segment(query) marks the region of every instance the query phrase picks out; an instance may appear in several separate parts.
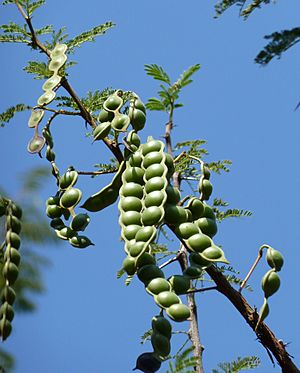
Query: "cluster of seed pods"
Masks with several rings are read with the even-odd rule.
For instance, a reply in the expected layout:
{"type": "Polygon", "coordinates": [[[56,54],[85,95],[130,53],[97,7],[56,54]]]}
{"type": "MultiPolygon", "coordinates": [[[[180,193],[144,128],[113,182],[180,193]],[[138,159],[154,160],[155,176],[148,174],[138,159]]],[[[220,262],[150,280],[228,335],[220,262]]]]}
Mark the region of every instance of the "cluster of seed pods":
{"type": "Polygon", "coordinates": [[[1,293],[0,322],[0,337],[3,341],[9,336],[12,330],[12,326],[11,323],[14,317],[13,304],[15,300],[15,293],[12,287],[17,279],[19,271],[18,269],[21,257],[19,251],[21,241],[19,236],[21,229],[21,224],[22,210],[12,200],[1,199],[0,216],[5,215],[6,217],[6,236],[5,243],[1,246],[1,251],[4,250],[4,259],[2,273],[4,280],[4,287],[1,293]]]}
{"type": "MultiPolygon", "coordinates": [[[[148,293],[152,295],[158,306],[166,310],[167,314],[175,321],[185,321],[190,315],[189,308],[183,304],[177,294],[173,291],[171,283],[166,279],[162,270],[157,266],[155,257],[151,253],[151,244],[156,237],[157,231],[157,227],[163,222],[165,213],[164,206],[167,199],[167,194],[168,178],[170,174],[170,157],[164,153],[164,144],[160,141],[149,138],[147,143],[143,144],[133,153],[128,158],[126,162],[126,168],[122,176],[122,186],[120,190],[120,199],[119,206],[120,216],[119,220],[121,227],[121,235],[125,243],[125,252],[128,254],[123,263],[123,269],[130,275],[137,273],[138,278],[143,282],[148,293]]],[[[135,141],[135,147],[139,143],[135,141]]],[[[132,147],[132,141],[129,142],[132,147]]]]}
{"type": "Polygon", "coordinates": [[[71,245],[77,248],[84,248],[88,246],[93,245],[89,238],[83,235],[77,233],[85,230],[90,221],[89,215],[81,213],[76,215],[74,208],[80,201],[82,196],[82,193],[80,189],[74,187],[78,178],[78,173],[73,168],[69,168],[68,171],[59,178],[59,187],[60,189],[57,195],[49,198],[46,202],[46,213],[48,217],[52,219],[50,225],[55,230],[58,237],[64,240],[69,240],[71,245]],[[70,226],[66,226],[62,219],[62,215],[67,221],[71,215],[72,218],[70,226]]]}
{"type": "Polygon", "coordinates": [[[123,92],[121,90],[117,90],[117,91],[108,97],[105,101],[103,105],[103,110],[99,113],[98,120],[100,122],[94,130],[93,135],[94,141],[103,140],[109,134],[112,129],[117,132],[125,132],[130,124],[131,124],[134,130],[137,131],[142,130],[144,126],[146,121],[146,110],[144,105],[140,99],[135,95],[130,101],[130,106],[129,110],[128,115],[121,112],[121,109],[124,104],[123,96],[123,92]]]}
{"type": "Polygon", "coordinates": [[[171,350],[171,346],[170,342],[172,333],[172,327],[169,321],[162,315],[152,317],[152,324],[151,343],[154,351],[154,355],[156,356],[158,360],[162,360],[166,359],[169,355],[171,350]]]}
{"type": "Polygon", "coordinates": [[[262,277],[261,286],[264,293],[264,301],[262,306],[259,312],[259,318],[257,323],[256,328],[257,329],[261,322],[268,316],[269,312],[268,298],[278,291],[280,284],[280,279],[277,273],[280,271],[283,265],[284,261],[283,257],[280,252],[268,246],[266,257],[268,265],[272,268],[262,277]]]}
{"type": "Polygon", "coordinates": [[[67,44],[57,44],[54,49],[50,53],[50,61],[48,67],[49,70],[53,73],[51,77],[43,84],[42,88],[44,92],[38,99],[37,103],[40,108],[34,108],[31,113],[28,124],[29,128],[34,128],[34,136],[30,141],[27,148],[30,153],[39,153],[43,147],[45,143],[45,138],[38,133],[38,126],[42,119],[44,115],[44,111],[41,107],[48,104],[52,102],[56,95],[55,89],[61,81],[62,77],[59,75],[59,71],[65,63],[67,59],[65,53],[67,49],[67,44]]]}

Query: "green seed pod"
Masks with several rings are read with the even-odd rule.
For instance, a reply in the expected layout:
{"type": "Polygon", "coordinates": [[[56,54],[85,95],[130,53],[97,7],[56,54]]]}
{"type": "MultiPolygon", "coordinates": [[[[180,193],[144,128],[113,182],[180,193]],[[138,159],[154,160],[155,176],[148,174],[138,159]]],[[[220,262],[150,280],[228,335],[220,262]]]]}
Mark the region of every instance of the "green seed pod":
{"type": "Polygon", "coordinates": [[[155,353],[159,356],[165,358],[163,357],[167,357],[170,353],[171,349],[170,342],[169,338],[159,333],[152,332],[151,338],[151,342],[155,353]]]}
{"type": "Polygon", "coordinates": [[[9,244],[13,247],[17,249],[19,249],[21,242],[20,236],[16,233],[11,231],[8,231],[6,235],[6,243],[9,244]]]}
{"type": "Polygon", "coordinates": [[[62,55],[65,53],[68,47],[66,44],[56,44],[56,45],[52,51],[51,51],[50,55],[52,59],[62,55]]]}
{"type": "Polygon", "coordinates": [[[59,238],[66,240],[71,238],[77,234],[77,233],[70,228],[65,226],[65,227],[59,230],[56,230],[56,233],[59,238]]]}
{"type": "Polygon", "coordinates": [[[5,286],[3,290],[2,289],[1,297],[1,301],[2,303],[6,302],[11,305],[13,304],[16,298],[16,294],[13,288],[9,286],[5,286]]]}
{"type": "Polygon", "coordinates": [[[80,235],[75,235],[69,239],[70,244],[73,246],[77,248],[85,248],[91,245],[94,245],[90,240],[88,237],[80,235]]]}
{"type": "Polygon", "coordinates": [[[62,219],[59,218],[55,218],[51,220],[50,225],[53,229],[57,230],[61,230],[62,229],[66,226],[65,225],[62,219]]]}
{"type": "Polygon", "coordinates": [[[137,275],[140,281],[144,283],[147,287],[150,282],[150,281],[159,277],[162,278],[164,278],[164,274],[162,270],[158,267],[155,265],[145,265],[138,270],[137,275]]]}
{"type": "Polygon", "coordinates": [[[48,217],[52,219],[56,218],[60,218],[62,214],[62,208],[60,206],[54,205],[49,205],[46,209],[46,213],[48,217]]]}
{"type": "Polygon", "coordinates": [[[213,263],[210,261],[203,258],[203,256],[198,253],[194,252],[192,252],[191,254],[190,252],[189,260],[191,264],[192,267],[196,265],[196,266],[200,266],[203,269],[210,267],[213,263]]]}
{"type": "MultiPolygon", "coordinates": [[[[136,130],[131,130],[126,137],[126,140],[129,145],[135,147],[135,150],[138,149],[141,143],[140,138],[136,132],[134,131],[136,130]]],[[[139,155],[142,156],[142,154],[139,155]]]]}
{"type": "Polygon", "coordinates": [[[124,114],[117,113],[111,123],[111,127],[116,131],[118,131],[125,132],[128,127],[130,123],[130,120],[128,116],[124,114]]]}
{"type": "Polygon", "coordinates": [[[30,118],[29,119],[28,123],[28,127],[33,128],[34,128],[39,124],[42,119],[44,115],[44,110],[40,109],[32,109],[30,118]]]}
{"type": "MultiPolygon", "coordinates": [[[[141,228],[141,226],[139,225],[134,224],[126,226],[123,229],[123,235],[125,239],[129,241],[135,238],[135,237],[137,233],[141,228]]],[[[143,241],[142,239],[141,241],[143,241]]]]}
{"type": "Polygon", "coordinates": [[[177,295],[186,294],[188,290],[190,287],[190,280],[188,277],[181,275],[173,275],[169,280],[170,284],[172,285],[172,289],[177,295]]]}
{"type": "Polygon", "coordinates": [[[132,182],[138,184],[143,185],[144,170],[142,168],[136,167],[132,167],[128,168],[124,171],[123,178],[127,184],[128,183],[132,182]]]}
{"type": "Polygon", "coordinates": [[[206,236],[212,237],[216,234],[218,229],[215,220],[214,220],[210,218],[203,218],[205,217],[198,219],[196,222],[202,233],[208,235],[206,236]]]}
{"type": "Polygon", "coordinates": [[[112,121],[114,117],[114,113],[109,111],[103,110],[101,110],[99,114],[97,119],[99,119],[97,120],[103,123],[106,122],[110,122],[112,121]]]}
{"type": "Polygon", "coordinates": [[[59,196],[50,196],[46,201],[46,206],[53,205],[59,205],[59,200],[60,200],[59,196]]]}
{"type": "Polygon", "coordinates": [[[142,204],[141,199],[138,198],[133,196],[127,196],[129,197],[125,197],[121,198],[120,203],[120,205],[123,211],[136,211],[140,212],[142,209],[142,204]]]}
{"type": "Polygon", "coordinates": [[[145,192],[148,194],[154,191],[161,190],[165,187],[165,182],[166,184],[165,178],[159,177],[156,177],[152,178],[145,183],[145,192]]]}
{"type": "Polygon", "coordinates": [[[61,190],[65,190],[72,186],[76,183],[78,178],[78,174],[77,171],[73,170],[69,170],[59,178],[59,186],[61,190]]]}
{"type": "Polygon", "coordinates": [[[86,214],[83,213],[79,214],[74,217],[73,218],[71,223],[70,228],[75,231],[84,231],[88,225],[90,221],[90,217],[86,214]]]}
{"type": "Polygon", "coordinates": [[[145,209],[142,213],[141,217],[143,225],[147,226],[151,226],[156,225],[160,223],[164,216],[163,212],[163,208],[161,208],[156,206],[152,206],[150,207],[145,209]]]}
{"type": "Polygon", "coordinates": [[[51,71],[56,72],[63,66],[67,59],[67,57],[63,54],[59,55],[54,55],[49,64],[48,69],[51,71]]]}
{"type": "Polygon", "coordinates": [[[162,177],[165,171],[165,167],[161,164],[152,164],[146,169],[145,174],[145,179],[146,181],[154,177],[162,177]]]}
{"type": "Polygon", "coordinates": [[[37,102],[39,106],[47,105],[47,104],[51,103],[54,99],[56,95],[54,91],[47,91],[42,95],[40,96],[37,102]]]}
{"type": "Polygon", "coordinates": [[[201,275],[202,277],[203,272],[201,268],[194,266],[189,266],[184,270],[183,275],[188,277],[192,279],[195,279],[200,277],[201,275]]]}
{"type": "Polygon", "coordinates": [[[172,204],[176,205],[180,200],[181,198],[180,193],[178,189],[173,187],[172,185],[168,185],[166,189],[167,197],[167,201],[165,202],[169,204],[173,205],[172,204]]]}
{"type": "Polygon", "coordinates": [[[21,219],[22,215],[22,210],[18,205],[13,202],[11,202],[11,206],[12,214],[19,219],[21,219]]]}
{"type": "MultiPolygon", "coordinates": [[[[142,152],[144,157],[149,153],[155,152],[155,153],[159,152],[160,153],[164,146],[164,145],[161,141],[152,139],[153,138],[149,137],[147,142],[142,146],[142,152]]],[[[160,163],[160,162],[161,161],[157,162],[160,163]]]]}
{"type": "Polygon", "coordinates": [[[12,321],[14,317],[14,311],[12,306],[7,302],[4,302],[0,308],[0,320],[5,317],[8,321],[12,321]]]}
{"type": "Polygon", "coordinates": [[[121,190],[121,194],[125,197],[130,196],[134,196],[140,199],[143,197],[143,187],[137,183],[131,182],[129,183],[124,184],[121,190]]]}
{"type": "Polygon", "coordinates": [[[6,213],[6,200],[4,199],[0,196],[0,217],[4,216],[6,213]]]}
{"type": "Polygon", "coordinates": [[[54,75],[51,77],[43,84],[42,89],[45,91],[53,90],[60,82],[61,81],[61,77],[58,75],[54,75]]]}
{"type": "Polygon", "coordinates": [[[284,259],[280,252],[272,248],[268,248],[267,252],[266,257],[267,262],[270,267],[275,269],[276,272],[280,271],[283,265],[284,261],[284,259]]]}
{"type": "Polygon", "coordinates": [[[130,255],[131,256],[135,258],[142,254],[146,247],[145,242],[140,241],[138,242],[134,242],[133,244],[129,244],[128,247],[130,255]]]}
{"type": "Polygon", "coordinates": [[[163,291],[154,297],[156,303],[160,306],[164,308],[167,308],[174,304],[181,303],[181,301],[180,299],[174,292],[170,291],[163,291]]]}
{"type": "Polygon", "coordinates": [[[146,117],[145,113],[141,110],[137,109],[134,109],[131,114],[129,112],[130,122],[135,131],[139,131],[143,129],[145,125],[146,121],[146,117]]]}
{"type": "Polygon", "coordinates": [[[172,331],[172,327],[169,321],[164,317],[160,315],[159,315],[152,317],[152,329],[154,333],[158,333],[161,334],[170,339],[171,337],[172,331]]]}
{"type": "Polygon", "coordinates": [[[19,273],[18,268],[14,263],[10,262],[6,262],[3,267],[2,273],[3,273],[4,278],[8,281],[10,285],[13,285],[16,281],[19,273]]]}
{"type": "Polygon", "coordinates": [[[170,306],[166,311],[169,317],[173,320],[177,322],[181,322],[187,320],[190,316],[190,310],[186,305],[182,304],[174,304],[170,306]]]}
{"type": "Polygon", "coordinates": [[[166,153],[165,156],[166,157],[165,162],[168,169],[167,176],[167,178],[171,178],[175,171],[174,161],[172,157],[169,153],[166,153]]]}
{"type": "Polygon", "coordinates": [[[97,125],[97,126],[93,131],[93,135],[94,141],[97,141],[102,140],[106,137],[107,137],[111,130],[111,123],[109,122],[104,122],[97,125]]]}
{"type": "Polygon", "coordinates": [[[169,204],[166,204],[165,207],[165,220],[170,224],[180,224],[188,221],[188,215],[186,211],[183,207],[169,204]]]}
{"type": "Polygon", "coordinates": [[[212,244],[212,241],[208,236],[201,233],[197,233],[190,237],[187,242],[188,245],[191,250],[202,253],[205,249],[209,248],[212,244]]]}
{"type": "Polygon", "coordinates": [[[37,134],[35,134],[33,138],[32,138],[28,144],[27,148],[28,152],[33,154],[38,153],[42,150],[45,144],[45,140],[44,137],[37,134]]]}
{"type": "Polygon", "coordinates": [[[16,216],[10,215],[8,216],[7,217],[7,226],[14,232],[18,234],[21,232],[21,223],[19,219],[16,216]]]}
{"type": "Polygon", "coordinates": [[[152,226],[145,226],[138,230],[135,237],[136,241],[141,241],[146,242],[150,240],[151,238],[151,242],[153,240],[156,234],[156,229],[152,226]]]}
{"type": "Polygon", "coordinates": [[[201,194],[200,198],[203,200],[208,200],[210,197],[212,193],[213,189],[213,187],[210,181],[206,179],[202,179],[200,183],[199,192],[201,194]]]}
{"type": "Polygon", "coordinates": [[[154,373],[155,372],[159,370],[161,366],[161,362],[160,361],[154,352],[147,352],[142,354],[138,357],[136,363],[136,367],[132,370],[136,370],[138,369],[144,372],[154,373]]]}
{"type": "Polygon", "coordinates": [[[144,203],[145,207],[157,206],[161,206],[162,205],[165,198],[165,194],[163,191],[157,190],[152,192],[151,192],[145,196],[144,203]]]}
{"type": "Polygon", "coordinates": [[[157,277],[151,280],[148,284],[146,290],[152,294],[156,295],[162,292],[171,290],[171,286],[169,282],[166,279],[157,277]]]}
{"type": "Polygon", "coordinates": [[[194,198],[196,197],[192,198],[191,199],[187,207],[191,212],[194,221],[200,218],[204,215],[204,205],[202,201],[198,198],[194,198]]]}
{"type": "Polygon", "coordinates": [[[1,336],[3,341],[6,340],[11,333],[12,329],[11,323],[5,318],[4,318],[0,320],[0,336],[1,336]]]}
{"type": "Polygon", "coordinates": [[[269,306],[266,298],[264,298],[264,302],[261,308],[260,309],[259,314],[259,318],[255,328],[255,332],[263,320],[269,315],[269,306]]]}
{"type": "Polygon", "coordinates": [[[141,98],[136,98],[134,101],[134,108],[138,109],[145,113],[146,115],[146,108],[144,104],[140,99],[141,98]]]}
{"type": "Polygon", "coordinates": [[[139,212],[133,211],[122,212],[120,219],[122,224],[126,225],[124,226],[135,225],[141,225],[141,215],[139,212]]]}
{"type": "Polygon", "coordinates": [[[160,151],[154,151],[145,155],[143,161],[143,167],[146,169],[152,165],[161,163],[164,157],[164,154],[160,151]]]}
{"type": "Polygon", "coordinates": [[[187,239],[192,236],[199,233],[199,229],[197,225],[194,223],[186,222],[178,225],[178,226],[175,230],[175,232],[179,237],[183,239],[187,239]]]}
{"type": "Polygon", "coordinates": [[[124,260],[122,266],[123,269],[127,274],[131,276],[135,274],[137,268],[136,265],[136,260],[133,258],[129,256],[127,256],[124,260]]]}
{"type": "Polygon", "coordinates": [[[65,191],[60,199],[60,206],[67,209],[70,208],[74,207],[80,202],[82,195],[82,193],[80,189],[76,188],[71,188],[65,191]]]}
{"type": "Polygon", "coordinates": [[[219,260],[222,255],[222,251],[216,246],[212,246],[214,247],[209,247],[202,251],[201,254],[204,257],[209,260],[219,260]]]}
{"type": "Polygon", "coordinates": [[[137,151],[131,155],[129,159],[129,163],[131,167],[141,167],[142,161],[142,154],[138,151],[137,151]]]}
{"type": "Polygon", "coordinates": [[[112,111],[117,111],[123,105],[123,101],[121,97],[118,94],[118,92],[115,92],[115,93],[109,96],[106,100],[103,105],[103,108],[107,111],[114,112],[112,111]]]}
{"type": "Polygon", "coordinates": [[[204,207],[203,217],[209,218],[213,220],[216,220],[215,214],[212,207],[205,203],[203,203],[204,207]]]}
{"type": "Polygon", "coordinates": [[[155,265],[156,263],[155,257],[150,254],[146,252],[145,252],[137,258],[136,263],[137,267],[140,268],[146,265],[155,265]]]}
{"type": "Polygon", "coordinates": [[[5,262],[9,261],[13,263],[18,267],[20,263],[21,257],[21,256],[18,250],[12,247],[8,247],[6,251],[5,250],[4,259],[5,262]]]}
{"type": "Polygon", "coordinates": [[[266,298],[270,297],[271,296],[276,292],[277,292],[280,286],[280,279],[276,272],[275,273],[274,269],[271,269],[264,275],[261,282],[262,290],[264,291],[265,297],[266,298]]]}
{"type": "Polygon", "coordinates": [[[56,155],[55,155],[54,151],[50,148],[48,147],[46,151],[46,159],[50,162],[54,162],[55,160],[56,155]]]}

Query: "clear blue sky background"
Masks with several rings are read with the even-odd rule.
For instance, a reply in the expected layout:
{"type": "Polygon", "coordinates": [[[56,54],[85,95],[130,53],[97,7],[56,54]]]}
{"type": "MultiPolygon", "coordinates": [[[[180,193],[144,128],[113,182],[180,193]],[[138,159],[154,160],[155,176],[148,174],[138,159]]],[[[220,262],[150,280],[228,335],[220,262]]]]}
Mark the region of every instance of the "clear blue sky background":
{"type": "MultiPolygon", "coordinates": [[[[32,22],[38,27],[51,23],[57,28],[66,26],[70,37],[108,20],[114,21],[118,26],[92,44],[87,44],[78,50],[74,58],[79,64],[70,70],[70,83],[81,97],[89,90],[103,89],[108,86],[136,91],[144,101],[155,95],[158,84],[144,73],[143,65],[155,63],[164,67],[174,80],[190,65],[200,63],[202,68],[195,76],[194,83],[183,91],[182,100],[186,105],[175,114],[174,142],[192,139],[207,139],[209,154],[208,160],[229,159],[233,161],[232,172],[222,176],[213,176],[214,197],[222,197],[234,207],[252,210],[255,214],[250,218],[224,221],[220,226],[216,242],[222,245],[231,264],[245,274],[253,261],[261,244],[268,243],[285,255],[285,265],[280,275],[282,282],[281,290],[269,300],[271,309],[267,322],[278,338],[291,343],[287,349],[300,365],[299,312],[299,179],[299,111],[293,111],[299,99],[299,46],[293,47],[280,61],[274,60],[266,69],[254,64],[253,59],[265,43],[263,36],[277,30],[299,26],[299,3],[295,0],[280,1],[256,12],[246,22],[239,18],[235,7],[218,20],[214,19],[213,1],[116,1],[63,1],[53,0],[36,13],[32,22]]],[[[116,274],[124,257],[123,245],[120,241],[116,205],[99,214],[94,215],[87,233],[97,246],[82,251],[74,249],[65,242],[56,247],[39,247],[40,252],[50,258],[53,264],[44,274],[48,293],[37,299],[38,311],[29,315],[16,315],[14,322],[14,333],[3,346],[15,354],[17,361],[15,373],[129,373],[139,353],[152,350],[150,345],[141,346],[138,339],[150,326],[151,318],[159,310],[137,279],[127,289],[123,280],[116,280],[116,274]]],[[[263,360],[258,373],[280,372],[278,367],[273,368],[266,352],[239,314],[221,294],[210,292],[197,296],[201,338],[205,348],[204,357],[205,371],[210,372],[220,361],[230,361],[238,356],[257,355],[263,360]]],[[[0,112],[20,101],[33,106],[41,93],[42,82],[34,80],[22,71],[28,59],[39,58],[22,45],[1,45],[1,89],[0,112]]],[[[45,165],[46,161],[26,153],[26,146],[33,132],[27,127],[28,114],[20,115],[0,133],[1,184],[17,193],[23,173],[37,166],[45,165]]],[[[101,143],[92,145],[81,120],[58,119],[53,128],[58,164],[62,170],[72,164],[79,170],[91,170],[94,164],[108,159],[109,154],[101,143]]],[[[268,268],[263,261],[250,282],[255,292],[246,294],[250,303],[259,308],[263,298],[259,281],[268,268]]],[[[150,133],[160,138],[167,119],[164,115],[149,113],[147,126],[141,135],[144,141],[150,133]]],[[[86,196],[95,192],[108,182],[109,178],[85,179],[78,182],[86,196]]],[[[1,7],[0,24],[12,21],[23,22],[13,6],[1,7]]],[[[56,191],[55,182],[46,186],[42,194],[44,200],[56,191]]],[[[180,345],[181,337],[174,336],[172,354],[180,345]]],[[[173,325],[176,330],[188,327],[186,323],[173,325]]],[[[175,264],[172,271],[180,273],[175,264]]],[[[166,372],[166,364],[160,370],[166,372]]]]}

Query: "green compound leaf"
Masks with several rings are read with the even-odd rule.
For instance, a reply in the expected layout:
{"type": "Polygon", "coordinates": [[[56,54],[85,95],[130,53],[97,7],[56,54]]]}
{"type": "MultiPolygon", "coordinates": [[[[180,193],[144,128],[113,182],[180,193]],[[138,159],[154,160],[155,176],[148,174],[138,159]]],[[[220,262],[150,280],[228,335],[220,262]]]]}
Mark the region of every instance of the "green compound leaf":
{"type": "Polygon", "coordinates": [[[246,19],[254,10],[260,8],[262,4],[268,4],[272,1],[270,0],[254,0],[246,6],[247,0],[220,0],[215,6],[216,14],[216,18],[223,14],[229,8],[234,5],[238,6],[240,9],[240,15],[246,19]]]}
{"type": "Polygon", "coordinates": [[[29,110],[31,109],[31,107],[27,105],[23,104],[18,104],[16,105],[11,107],[6,110],[5,112],[1,113],[0,114],[0,127],[4,127],[14,116],[16,113],[29,110]]]}
{"type": "Polygon", "coordinates": [[[269,35],[266,35],[264,38],[271,41],[265,46],[263,50],[259,52],[255,59],[255,62],[262,65],[267,65],[274,57],[281,58],[282,53],[286,51],[300,41],[300,27],[298,27],[288,30],[284,30],[279,32],[275,32],[269,35]]]}
{"type": "Polygon", "coordinates": [[[155,64],[149,64],[151,65],[146,64],[145,67],[145,71],[147,74],[147,75],[151,76],[156,80],[158,80],[168,84],[169,85],[171,85],[170,77],[168,75],[161,66],[159,66],[155,64]]]}
{"type": "Polygon", "coordinates": [[[192,83],[192,79],[190,79],[192,75],[200,69],[200,64],[195,64],[182,73],[180,77],[173,85],[178,90],[179,90],[189,84],[192,83]]]}
{"type": "Polygon", "coordinates": [[[194,367],[197,366],[197,357],[191,356],[192,354],[193,349],[194,348],[190,347],[179,353],[178,353],[173,357],[173,361],[169,361],[169,369],[165,372],[168,373],[193,373],[195,372],[194,367]]]}
{"type": "Polygon", "coordinates": [[[33,78],[36,79],[46,79],[50,78],[53,74],[48,68],[48,66],[47,64],[43,62],[33,61],[29,61],[27,65],[27,66],[24,67],[23,70],[30,74],[32,74],[37,75],[33,78]]]}
{"type": "Polygon", "coordinates": [[[254,356],[250,356],[244,358],[238,357],[237,360],[230,362],[219,363],[218,366],[219,369],[213,369],[212,372],[215,373],[222,373],[220,372],[227,373],[235,373],[239,372],[243,370],[255,369],[259,366],[261,362],[259,358],[254,356]]]}
{"type": "Polygon", "coordinates": [[[41,6],[45,4],[45,0],[40,0],[33,2],[27,1],[27,5],[28,4],[26,8],[28,16],[32,16],[33,12],[41,6]]]}
{"type": "Polygon", "coordinates": [[[67,41],[66,43],[68,47],[69,52],[73,50],[77,47],[80,47],[83,43],[87,42],[91,42],[95,41],[95,37],[105,34],[106,31],[116,25],[113,22],[109,21],[105,23],[97,26],[90,30],[82,33],[74,38],[67,41]]]}

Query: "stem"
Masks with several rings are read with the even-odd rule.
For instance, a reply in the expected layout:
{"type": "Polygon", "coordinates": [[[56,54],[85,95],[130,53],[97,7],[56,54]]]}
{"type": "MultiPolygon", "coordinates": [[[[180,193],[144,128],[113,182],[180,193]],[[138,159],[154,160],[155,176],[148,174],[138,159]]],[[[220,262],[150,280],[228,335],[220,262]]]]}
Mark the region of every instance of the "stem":
{"type": "MultiPolygon", "coordinates": [[[[202,357],[203,353],[203,347],[201,343],[200,338],[198,322],[197,307],[194,296],[194,293],[187,294],[187,299],[188,305],[190,309],[191,314],[190,321],[190,328],[188,334],[190,340],[193,346],[193,355],[197,358],[197,362],[193,370],[197,373],[204,373],[202,357]]],[[[167,146],[167,151],[174,159],[173,155],[171,139],[171,131],[173,127],[173,120],[174,102],[171,98],[171,106],[169,114],[169,120],[166,125],[164,138],[167,146]]],[[[177,256],[176,260],[178,260],[180,264],[182,272],[188,267],[188,254],[187,249],[182,245],[178,255],[177,256]]],[[[174,187],[179,189],[181,180],[180,173],[176,172],[173,175],[173,183],[174,187]]],[[[174,257],[171,261],[175,261],[174,257]]]]}
{"type": "Polygon", "coordinates": [[[94,176],[99,175],[115,173],[119,170],[115,169],[114,170],[98,171],[78,171],[76,172],[80,175],[90,175],[94,176]]]}

